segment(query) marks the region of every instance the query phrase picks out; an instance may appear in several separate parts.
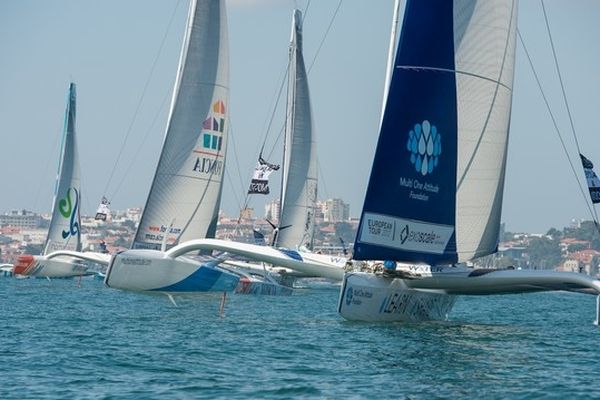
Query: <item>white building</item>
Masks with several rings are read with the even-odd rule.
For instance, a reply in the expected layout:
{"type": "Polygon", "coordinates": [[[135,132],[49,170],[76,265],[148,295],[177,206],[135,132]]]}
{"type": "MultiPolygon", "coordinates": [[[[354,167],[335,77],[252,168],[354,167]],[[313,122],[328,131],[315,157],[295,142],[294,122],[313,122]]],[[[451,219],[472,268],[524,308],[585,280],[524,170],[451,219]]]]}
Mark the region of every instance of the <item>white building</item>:
{"type": "Polygon", "coordinates": [[[11,212],[0,216],[0,226],[11,226],[16,227],[33,229],[41,227],[43,225],[43,221],[42,217],[38,214],[30,211],[24,210],[19,211],[17,210],[12,210],[11,212]]]}
{"type": "Polygon", "coordinates": [[[341,199],[337,198],[329,199],[321,203],[322,205],[323,218],[325,222],[347,222],[349,219],[349,210],[350,206],[341,199]]]}
{"type": "Polygon", "coordinates": [[[275,199],[265,205],[265,218],[274,223],[277,224],[280,213],[280,203],[279,199],[275,199]]]}

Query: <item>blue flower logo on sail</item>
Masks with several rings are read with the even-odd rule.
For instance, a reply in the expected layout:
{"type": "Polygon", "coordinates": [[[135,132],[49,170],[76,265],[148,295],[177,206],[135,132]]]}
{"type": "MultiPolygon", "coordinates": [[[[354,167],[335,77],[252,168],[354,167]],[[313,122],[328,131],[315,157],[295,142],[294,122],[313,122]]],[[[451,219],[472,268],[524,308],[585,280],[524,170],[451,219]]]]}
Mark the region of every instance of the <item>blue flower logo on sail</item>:
{"type": "Polygon", "coordinates": [[[79,198],[77,190],[74,188],[68,188],[65,198],[61,199],[58,204],[60,213],[64,218],[69,219],[70,226],[68,231],[64,230],[62,232],[62,236],[65,240],[69,235],[76,236],[79,232],[79,222],[77,216],[78,202],[79,198]],[[71,193],[75,194],[74,195],[74,202],[72,199],[71,193]]]}
{"type": "Polygon", "coordinates": [[[435,126],[431,124],[428,120],[424,120],[421,124],[415,124],[414,128],[409,131],[409,138],[407,142],[407,149],[411,154],[410,159],[415,168],[415,170],[423,175],[431,174],[435,167],[437,167],[442,150],[441,143],[441,135],[435,126]]]}

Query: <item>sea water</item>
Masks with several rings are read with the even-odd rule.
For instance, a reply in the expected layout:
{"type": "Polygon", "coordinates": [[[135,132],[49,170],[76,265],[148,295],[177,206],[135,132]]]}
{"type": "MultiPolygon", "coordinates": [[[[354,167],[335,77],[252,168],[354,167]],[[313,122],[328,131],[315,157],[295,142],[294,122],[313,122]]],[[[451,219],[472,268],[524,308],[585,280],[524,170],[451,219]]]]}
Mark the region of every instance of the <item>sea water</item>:
{"type": "Polygon", "coordinates": [[[105,288],[100,281],[83,280],[79,288],[76,280],[0,279],[0,399],[67,399],[310,398],[430,399],[435,398],[600,399],[600,327],[594,325],[595,296],[561,293],[459,298],[448,322],[404,324],[346,322],[336,312],[338,290],[329,288],[298,289],[291,297],[228,295],[223,317],[219,315],[220,295],[206,295],[179,299],[177,308],[166,297],[129,293],[105,288]]]}

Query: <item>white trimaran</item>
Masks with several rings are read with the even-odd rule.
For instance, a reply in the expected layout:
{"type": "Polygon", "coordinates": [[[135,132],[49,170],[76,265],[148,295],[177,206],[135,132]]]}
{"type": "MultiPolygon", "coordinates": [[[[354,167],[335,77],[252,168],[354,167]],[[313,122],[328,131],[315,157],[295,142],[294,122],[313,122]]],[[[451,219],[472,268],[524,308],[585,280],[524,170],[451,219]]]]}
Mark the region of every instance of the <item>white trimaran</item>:
{"type": "MultiPolygon", "coordinates": [[[[54,194],[51,219],[47,239],[44,246],[42,256],[26,255],[19,256],[14,268],[14,274],[19,275],[52,278],[61,278],[88,275],[87,267],[68,257],[49,257],[48,255],[57,250],[76,251],[81,251],[80,232],[80,212],[81,192],[79,162],[76,141],[75,129],[76,115],[76,87],[74,83],[70,83],[68,92],[60,159],[54,194]]],[[[93,257],[95,261],[106,259],[101,255],[93,257]]]]}
{"type": "MultiPolygon", "coordinates": [[[[239,276],[217,266],[217,260],[203,263],[194,259],[181,257],[176,260],[166,257],[164,250],[180,242],[195,238],[214,237],[221,195],[228,132],[229,76],[227,33],[227,23],[224,0],[191,0],[185,34],[163,147],[148,198],[131,249],[111,257],[104,284],[112,288],[137,291],[150,291],[170,293],[218,291],[233,291],[239,280],[239,276]]],[[[69,255],[76,258],[89,259],[94,253],[58,251],[51,256],[69,255]]]]}
{"type": "MultiPolygon", "coordinates": [[[[280,214],[278,220],[278,224],[273,233],[275,246],[289,250],[294,255],[297,248],[312,249],[315,223],[315,211],[317,195],[317,153],[314,135],[308,78],[303,55],[302,12],[296,8],[293,12],[291,36],[289,50],[285,135],[284,142],[280,214]]],[[[242,270],[253,271],[253,275],[261,274],[268,278],[271,274],[265,270],[265,266],[238,262],[224,261],[228,265],[233,265],[242,270]]],[[[287,278],[306,275],[293,270],[276,268],[268,268],[271,273],[281,272],[287,278]]],[[[258,191],[251,186],[250,193],[268,194],[268,181],[264,180],[258,191]]],[[[252,287],[261,285],[260,279],[256,282],[250,282],[246,284],[247,291],[258,290],[252,287]]],[[[272,294],[292,294],[289,290],[272,290],[272,294]]],[[[262,161],[256,171],[261,171],[265,166],[262,161]]],[[[261,185],[258,181],[253,181],[253,185],[261,185]]]]}
{"type": "Polygon", "coordinates": [[[354,260],[386,260],[384,268],[377,268],[378,263],[359,262],[351,264],[366,267],[361,271],[345,271],[309,253],[283,251],[273,248],[208,239],[182,243],[166,252],[169,258],[200,249],[223,251],[325,277],[343,279],[338,306],[339,313],[346,319],[369,321],[412,321],[446,319],[458,295],[490,295],[562,290],[600,294],[600,282],[582,274],[535,270],[481,270],[463,267],[458,263],[495,253],[497,249],[506,162],[514,66],[517,0],[467,0],[441,1],[409,0],[406,5],[403,24],[387,95],[380,133],[354,251],[354,260]]]}

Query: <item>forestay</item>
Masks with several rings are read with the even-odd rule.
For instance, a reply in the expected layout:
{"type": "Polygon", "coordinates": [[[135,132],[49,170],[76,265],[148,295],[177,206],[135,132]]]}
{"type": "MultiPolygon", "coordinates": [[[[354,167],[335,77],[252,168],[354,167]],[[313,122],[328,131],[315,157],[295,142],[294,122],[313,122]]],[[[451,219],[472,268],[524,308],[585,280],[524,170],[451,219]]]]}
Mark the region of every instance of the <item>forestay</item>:
{"type": "Polygon", "coordinates": [[[517,6],[514,0],[444,0],[412,1],[407,3],[392,77],[355,247],[354,259],[377,259],[441,264],[467,260],[495,252],[497,248],[505,171],[513,77],[517,6]]]}
{"type": "Polygon", "coordinates": [[[163,148],[148,198],[132,247],[159,249],[166,234],[166,243],[169,247],[181,241],[206,237],[214,237],[222,188],[228,128],[228,65],[227,26],[224,0],[193,0],[190,5],[190,10],[169,117],[163,148]]]}

